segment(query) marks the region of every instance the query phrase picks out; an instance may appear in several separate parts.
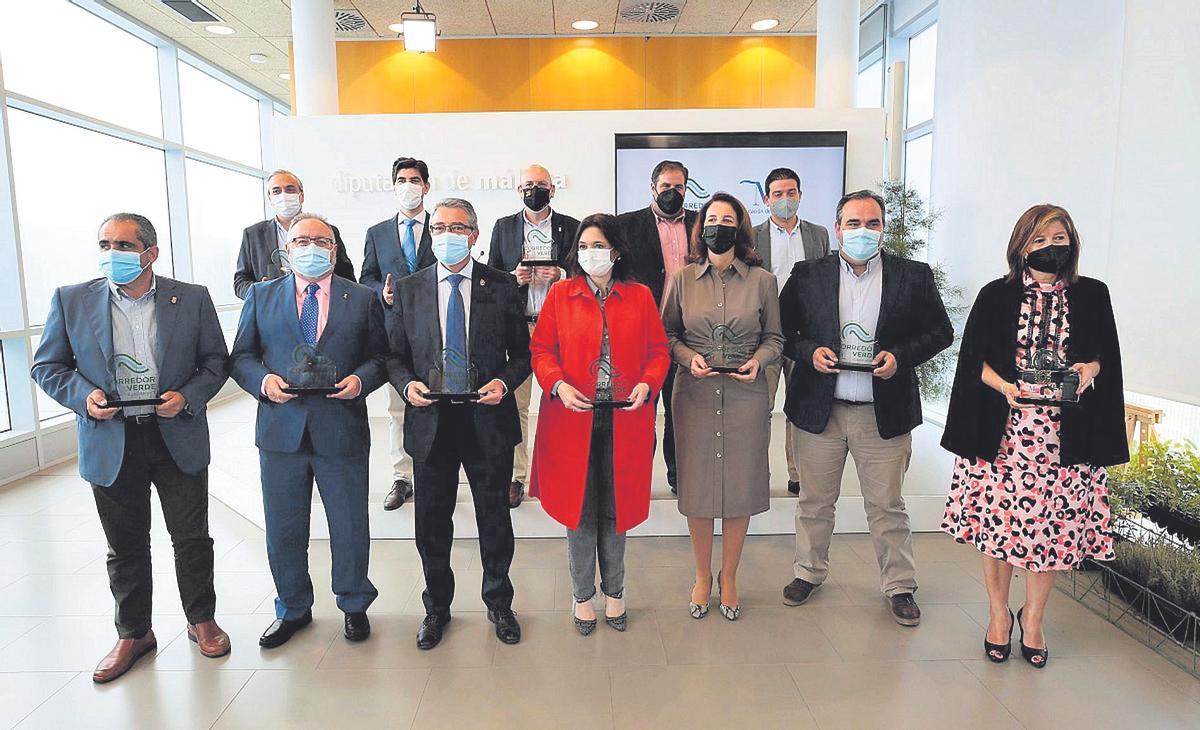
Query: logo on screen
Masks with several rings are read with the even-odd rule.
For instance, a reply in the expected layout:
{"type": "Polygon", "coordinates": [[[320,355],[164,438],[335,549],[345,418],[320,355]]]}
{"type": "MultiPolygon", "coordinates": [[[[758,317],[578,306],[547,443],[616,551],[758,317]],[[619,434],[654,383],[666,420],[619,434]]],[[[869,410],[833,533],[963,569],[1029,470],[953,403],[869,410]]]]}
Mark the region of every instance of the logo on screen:
{"type": "Polygon", "coordinates": [[[708,199],[711,195],[702,184],[697,181],[693,178],[689,178],[686,184],[686,191],[698,199],[708,199]]]}
{"type": "Polygon", "coordinates": [[[744,179],[739,181],[739,184],[746,184],[754,186],[757,194],[754,200],[755,205],[756,204],[765,198],[766,194],[761,184],[758,180],[744,179]]]}

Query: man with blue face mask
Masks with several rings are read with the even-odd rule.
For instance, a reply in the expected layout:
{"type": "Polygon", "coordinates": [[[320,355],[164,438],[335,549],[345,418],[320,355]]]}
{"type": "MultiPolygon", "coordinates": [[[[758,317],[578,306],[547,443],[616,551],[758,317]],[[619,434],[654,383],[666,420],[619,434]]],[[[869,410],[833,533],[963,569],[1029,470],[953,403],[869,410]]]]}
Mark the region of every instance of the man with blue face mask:
{"type": "Polygon", "coordinates": [[[176,574],[189,636],[204,656],[217,657],[230,652],[229,638],[214,621],[213,542],[208,533],[208,466],[210,458],[206,405],[227,380],[227,350],[213,302],[206,288],[155,275],[152,267],[159,254],[154,226],[142,215],[123,213],[107,217],[99,231],[98,262],[103,278],[56,289],[32,369],[32,377],[50,397],[76,414],[80,476],[90,484],[109,549],[107,564],[111,590],[115,599],[118,643],[93,672],[93,682],[102,683],[116,679],[157,648],[152,622],[151,510],[150,487],[155,486],[174,548],[176,574]]]}
{"type": "Polygon", "coordinates": [[[365,397],[386,382],[387,341],[382,306],[373,290],[332,273],[336,245],[332,226],[319,216],[302,212],[291,224],[288,247],[291,275],[249,287],[230,358],[230,373],[240,386],[259,400],[255,444],[259,448],[268,558],[277,591],[275,620],[258,640],[263,648],[279,647],[312,622],[313,588],[308,571],[309,524],[315,478],[329,527],[333,590],[344,616],[345,639],[360,642],[371,634],[366,612],[378,593],[368,577],[370,539],[367,506],[370,435],[365,397]]]}
{"type": "Polygon", "coordinates": [[[466,472],[473,498],[483,573],[482,597],[498,638],[507,645],[519,642],[522,632],[512,608],[513,586],[508,574],[513,555],[514,542],[508,497],[516,444],[522,439],[513,391],[531,375],[528,327],[524,318],[525,304],[513,275],[473,260],[469,252],[479,236],[475,209],[465,200],[449,198],[438,203],[430,217],[431,249],[439,262],[398,281],[389,325],[392,351],[388,366],[390,382],[409,404],[404,426],[404,445],[413,460],[415,481],[415,532],[426,584],[423,599],[426,615],[417,635],[417,647],[426,650],[437,646],[449,621],[455,587],[450,558],[460,468],[466,472]],[[430,390],[458,394],[454,399],[440,398],[430,390]]]}
{"type": "Polygon", "coordinates": [[[897,623],[914,627],[920,621],[910,525],[901,491],[911,452],[911,431],[923,421],[916,368],[953,343],[953,329],[928,265],[881,252],[886,213],[882,197],[864,189],[844,196],[836,207],[835,232],[841,243],[839,252],[814,260],[797,263],[780,296],[781,320],[786,339],[784,354],[795,362],[792,380],[787,384],[786,415],[800,431],[798,445],[800,492],[796,513],[795,579],[783,589],[785,605],[803,604],[827,577],[835,511],[847,455],[853,455],[881,577],[880,586],[897,623]]]}

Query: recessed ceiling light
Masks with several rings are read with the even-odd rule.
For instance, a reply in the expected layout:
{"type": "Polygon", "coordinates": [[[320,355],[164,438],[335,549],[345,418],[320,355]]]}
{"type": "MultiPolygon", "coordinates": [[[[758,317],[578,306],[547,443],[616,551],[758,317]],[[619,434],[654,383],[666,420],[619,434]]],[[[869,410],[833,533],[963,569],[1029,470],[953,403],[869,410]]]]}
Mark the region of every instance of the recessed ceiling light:
{"type": "Polygon", "coordinates": [[[259,64],[263,64],[268,61],[268,57],[266,54],[258,53],[253,53],[249,55],[249,60],[253,63],[259,64]]]}
{"type": "Polygon", "coordinates": [[[393,23],[388,26],[389,30],[397,34],[403,34],[403,23],[393,23]]]}
{"type": "Polygon", "coordinates": [[[596,29],[599,25],[598,22],[591,20],[579,20],[572,23],[572,27],[577,30],[584,31],[588,31],[596,29]]]}
{"type": "Polygon", "coordinates": [[[767,18],[765,19],[757,20],[751,24],[751,28],[756,31],[764,31],[773,29],[779,25],[779,19],[767,18]]]}
{"type": "Polygon", "coordinates": [[[291,77],[290,73],[286,72],[285,72],[278,74],[279,78],[285,81],[290,81],[291,77]]]}
{"type": "Polygon", "coordinates": [[[236,32],[234,29],[223,25],[207,25],[205,27],[208,32],[219,35],[231,35],[236,32]]]}

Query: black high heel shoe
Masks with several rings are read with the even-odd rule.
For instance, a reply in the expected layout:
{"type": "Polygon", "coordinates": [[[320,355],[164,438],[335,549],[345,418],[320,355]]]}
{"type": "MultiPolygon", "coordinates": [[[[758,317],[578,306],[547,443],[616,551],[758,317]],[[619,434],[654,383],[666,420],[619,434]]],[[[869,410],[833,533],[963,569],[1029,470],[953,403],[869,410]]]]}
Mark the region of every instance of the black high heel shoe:
{"type": "MultiPolygon", "coordinates": [[[[583,636],[587,636],[594,632],[597,625],[597,619],[586,620],[578,618],[573,609],[573,618],[574,624],[579,634],[583,636]]],[[[591,598],[589,601],[581,602],[576,601],[576,604],[590,602],[591,598]]]]}
{"type": "Polygon", "coordinates": [[[1044,668],[1048,660],[1049,653],[1048,648],[1037,649],[1029,647],[1024,643],[1024,627],[1021,618],[1023,611],[1023,607],[1017,613],[1017,623],[1021,625],[1021,652],[1024,659],[1032,666],[1039,669],[1044,668]]]}
{"type": "Polygon", "coordinates": [[[994,663],[1002,663],[1008,660],[1011,653],[1011,638],[1015,622],[1016,621],[1010,608],[1009,610],[1010,620],[1010,628],[1008,634],[1008,641],[1004,643],[992,643],[988,641],[986,631],[983,644],[987,658],[994,663]]]}
{"type": "MultiPolygon", "coordinates": [[[[607,602],[606,604],[605,623],[617,631],[624,632],[627,628],[627,611],[623,611],[619,616],[607,616],[607,602]]],[[[623,591],[620,597],[605,596],[607,598],[612,598],[615,600],[623,600],[623,591]]]]}

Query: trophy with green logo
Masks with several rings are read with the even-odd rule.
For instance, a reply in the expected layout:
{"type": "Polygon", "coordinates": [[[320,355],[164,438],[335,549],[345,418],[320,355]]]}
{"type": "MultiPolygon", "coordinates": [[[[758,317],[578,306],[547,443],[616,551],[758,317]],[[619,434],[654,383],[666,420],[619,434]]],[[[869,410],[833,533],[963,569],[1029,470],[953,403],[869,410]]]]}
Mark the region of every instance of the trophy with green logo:
{"type": "Polygon", "coordinates": [[[552,237],[540,229],[534,228],[529,233],[524,243],[523,256],[519,265],[527,267],[554,267],[558,265],[556,245],[552,237]]]}
{"type": "Polygon", "coordinates": [[[101,408],[125,408],[141,406],[158,406],[165,402],[158,394],[158,376],[146,365],[133,356],[125,353],[117,353],[109,360],[109,371],[117,388],[116,398],[106,393],[106,403],[96,404],[101,408]]]}
{"type": "Polygon", "coordinates": [[[293,366],[287,370],[286,379],[288,386],[281,388],[282,392],[295,395],[327,395],[335,393],[340,389],[335,385],[338,381],[337,367],[331,358],[320,353],[314,346],[305,344],[295,348],[293,355],[293,366]]]}
{"type": "Polygon", "coordinates": [[[422,396],[427,400],[452,403],[465,403],[477,401],[482,397],[478,390],[478,374],[475,367],[464,354],[453,348],[445,348],[440,354],[435,366],[430,370],[426,384],[430,391],[422,396]]]}
{"type": "Polygon", "coordinates": [[[841,346],[838,360],[834,368],[841,371],[847,371],[871,373],[878,367],[874,362],[877,352],[877,344],[875,339],[859,322],[849,322],[841,327],[841,346]]]}
{"type": "Polygon", "coordinates": [[[1062,339],[1062,307],[1056,291],[1043,292],[1041,313],[1059,313],[1053,316],[1028,318],[1026,340],[1031,346],[1026,349],[1024,360],[1018,368],[1017,384],[1019,393],[1016,402],[1026,405],[1061,406],[1074,406],[1079,404],[1080,374],[1072,369],[1059,352],[1062,339]]]}
{"type": "Polygon", "coordinates": [[[281,270],[282,274],[286,276],[291,272],[290,265],[290,260],[286,251],[282,249],[277,248],[271,253],[270,260],[281,270]]]}
{"type": "Polygon", "coordinates": [[[594,409],[617,409],[626,408],[632,405],[632,390],[634,385],[631,380],[612,365],[611,360],[604,358],[597,358],[592,364],[590,370],[595,379],[595,385],[592,397],[588,400],[594,409]]]}
{"type": "Polygon", "coordinates": [[[703,355],[710,369],[714,372],[726,374],[741,374],[746,363],[753,356],[758,344],[757,338],[752,339],[736,333],[733,328],[723,323],[713,325],[711,332],[711,340],[703,355]]]}

